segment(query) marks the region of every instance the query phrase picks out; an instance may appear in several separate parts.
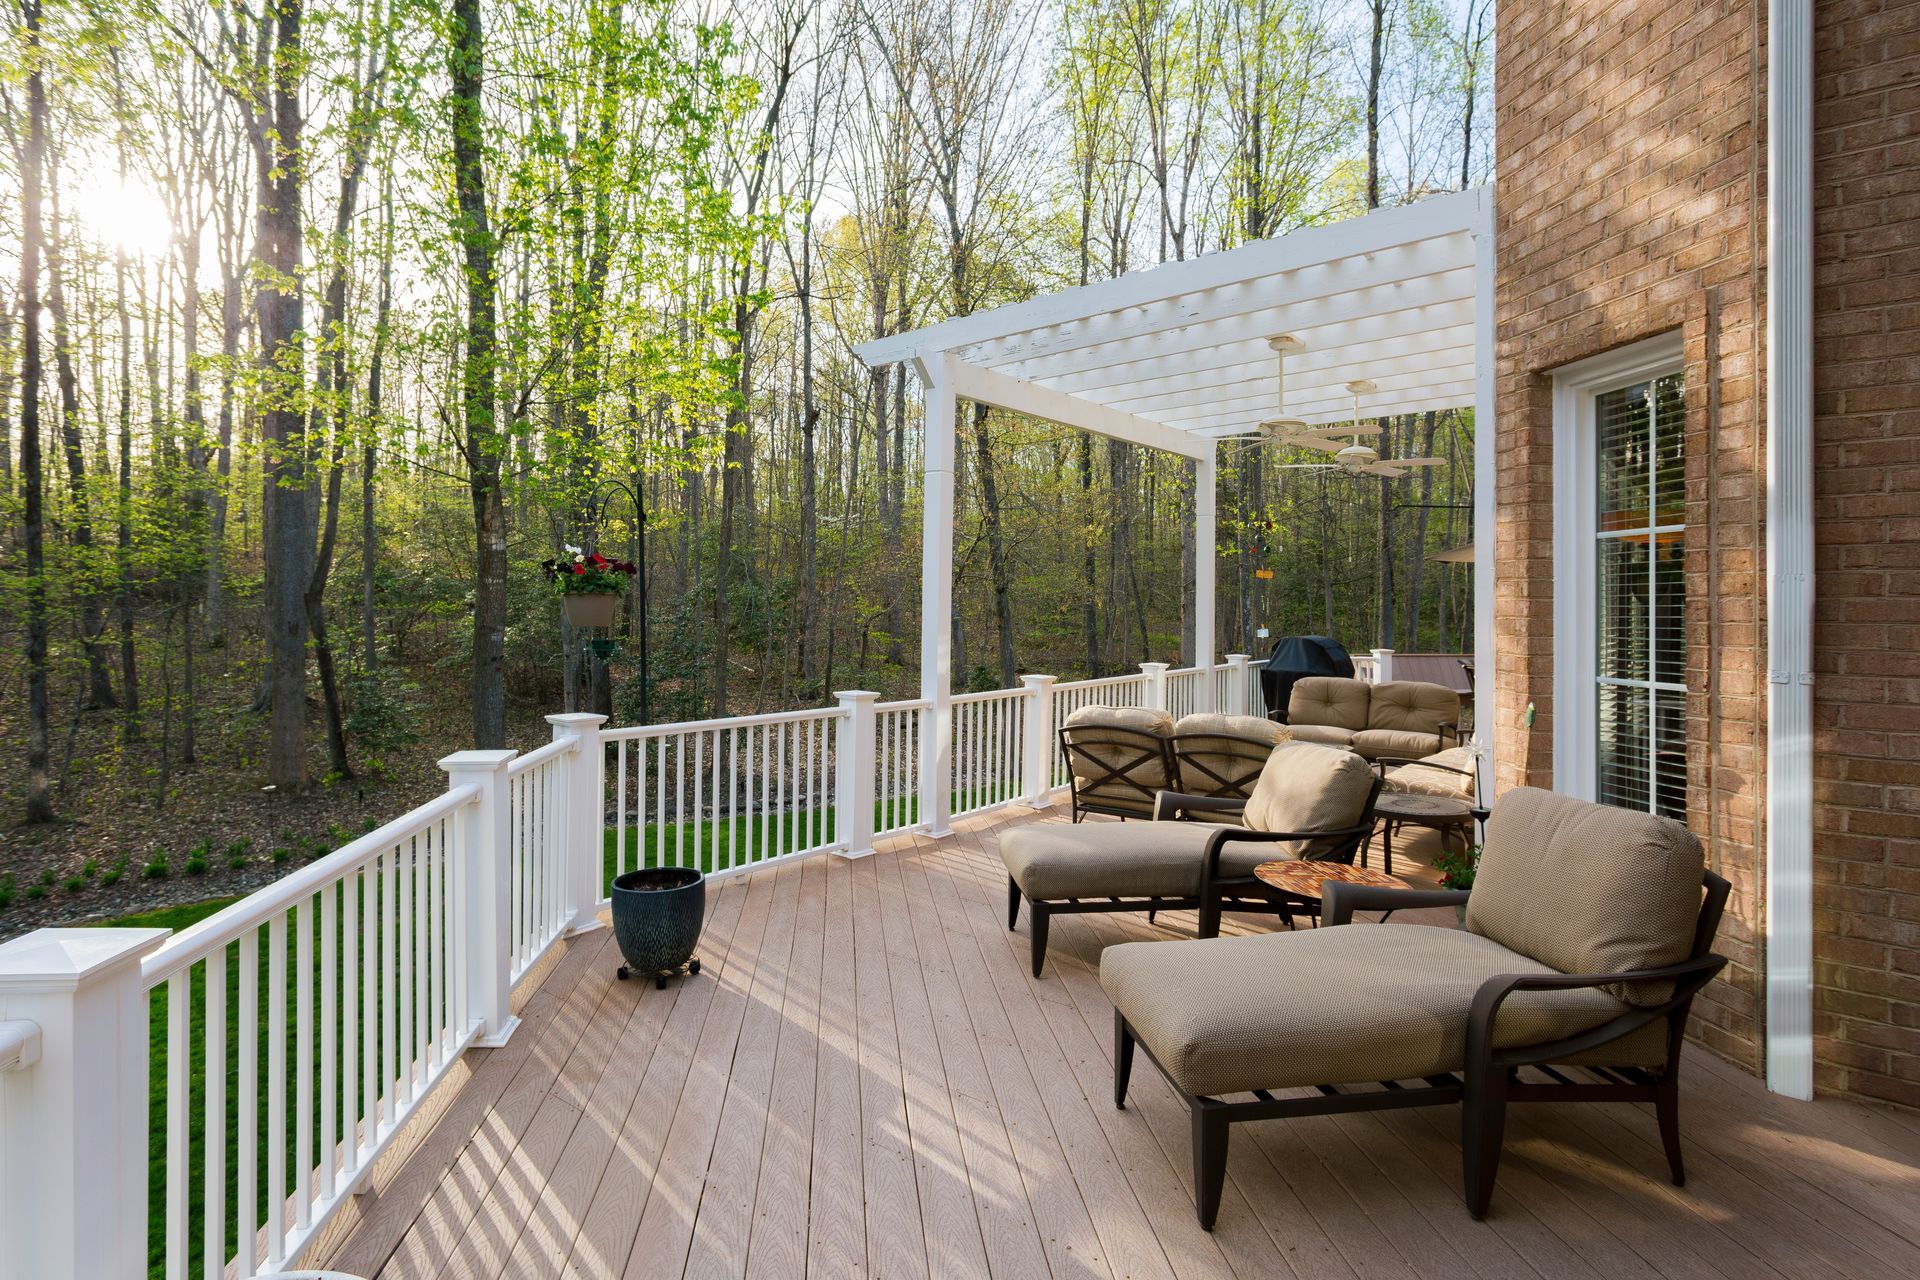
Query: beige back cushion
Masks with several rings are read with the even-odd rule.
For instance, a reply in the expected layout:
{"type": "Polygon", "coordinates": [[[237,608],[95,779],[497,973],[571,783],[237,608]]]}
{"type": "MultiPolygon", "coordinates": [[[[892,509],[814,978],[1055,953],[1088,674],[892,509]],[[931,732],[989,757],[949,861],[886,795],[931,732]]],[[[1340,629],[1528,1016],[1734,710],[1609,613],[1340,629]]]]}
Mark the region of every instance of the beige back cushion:
{"type": "Polygon", "coordinates": [[[1245,738],[1271,744],[1286,740],[1290,735],[1287,726],[1261,717],[1212,713],[1194,713],[1183,717],[1173,724],[1172,732],[1177,735],[1199,734],[1245,738]]]}
{"type": "MultiPolygon", "coordinates": [[[[1138,708],[1111,707],[1095,705],[1079,708],[1067,717],[1064,727],[1071,731],[1067,736],[1074,749],[1068,757],[1078,785],[1091,781],[1096,774],[1089,772],[1090,761],[1120,771],[1133,783],[1153,790],[1171,788],[1174,783],[1160,754],[1141,759],[1149,746],[1134,734],[1142,732],[1164,739],[1172,732],[1173,719],[1169,712],[1138,708]],[[1102,732],[1114,729],[1133,732],[1102,732]]],[[[1135,798],[1140,794],[1131,787],[1109,781],[1106,788],[1135,798]]]]}
{"type": "Polygon", "coordinates": [[[1473,799],[1474,778],[1449,771],[1457,769],[1472,771],[1474,767],[1472,748],[1457,747],[1426,757],[1419,762],[1390,769],[1385,776],[1385,790],[1404,793],[1462,799],[1473,799]]]}
{"type": "MultiPolygon", "coordinates": [[[[1349,751],[1289,740],[1275,747],[1246,806],[1244,821],[1249,829],[1272,832],[1340,830],[1361,824],[1375,778],[1364,760],[1349,751]]],[[[1338,848],[1348,837],[1329,837],[1277,847],[1275,856],[1323,857],[1338,848]]]]}
{"type": "Polygon", "coordinates": [[[1272,745],[1290,738],[1288,727],[1260,717],[1195,712],[1179,719],[1173,726],[1180,790],[1191,794],[1210,795],[1223,794],[1248,795],[1272,745]]]}
{"type": "Polygon", "coordinates": [[[1367,723],[1362,727],[1375,730],[1397,730],[1428,734],[1437,733],[1440,726],[1458,723],[1460,712],[1460,697],[1456,692],[1440,685],[1413,681],[1389,681],[1372,686],[1367,723]]]}
{"type": "Polygon", "coordinates": [[[1294,684],[1289,700],[1288,717],[1290,722],[1314,725],[1327,725],[1357,731],[1368,727],[1369,686],[1362,681],[1337,677],[1303,677],[1294,684]]]}
{"type": "MultiPolygon", "coordinates": [[[[1466,928],[1564,973],[1606,973],[1659,967],[1685,960],[1691,950],[1701,905],[1704,856],[1700,842],[1680,823],[1654,815],[1586,802],[1536,789],[1522,788],[1506,792],[1494,806],[1465,920],[1466,928]]],[[[1635,1004],[1659,1004],[1671,996],[1672,983],[1633,983],[1612,991],[1619,998],[1635,1004]]]]}

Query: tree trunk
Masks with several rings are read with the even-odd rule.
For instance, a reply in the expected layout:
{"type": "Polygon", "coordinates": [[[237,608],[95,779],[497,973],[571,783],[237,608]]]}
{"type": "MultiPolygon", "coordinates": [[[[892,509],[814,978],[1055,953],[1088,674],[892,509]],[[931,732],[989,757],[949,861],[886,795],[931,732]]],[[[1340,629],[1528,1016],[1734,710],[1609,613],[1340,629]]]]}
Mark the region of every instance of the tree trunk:
{"type": "Polygon", "coordinates": [[[1016,688],[1013,609],[1011,602],[1011,568],[1005,541],[995,461],[989,427],[989,406],[976,402],[972,408],[977,467],[981,486],[983,521],[988,542],[990,579],[994,596],[1000,688],[1016,688]]]}
{"type": "Polygon", "coordinates": [[[131,323],[126,290],[127,254],[123,251],[117,255],[115,267],[116,302],[119,315],[118,505],[116,539],[116,600],[119,626],[120,660],[124,698],[121,733],[123,743],[138,742],[141,734],[134,609],[132,539],[132,352],[131,323]]]}
{"type": "MultiPolygon", "coordinates": [[[[1407,620],[1410,644],[1418,650],[1420,642],[1420,627],[1425,556],[1431,511],[1434,467],[1421,468],[1420,502],[1416,523],[1416,530],[1409,556],[1409,606],[1407,620]]],[[[1419,456],[1432,456],[1436,432],[1436,412],[1429,410],[1424,417],[1422,440],[1419,456]]]]}
{"type": "Polygon", "coordinates": [[[1379,144],[1380,140],[1379,109],[1388,0],[1371,0],[1370,56],[1366,88],[1365,130],[1366,134],[1366,203],[1369,210],[1380,207],[1379,144]]]}
{"type": "MultiPolygon", "coordinates": [[[[82,582],[93,576],[92,550],[91,499],[87,484],[77,376],[74,363],[64,281],[62,236],[57,193],[54,198],[55,234],[46,244],[47,312],[52,321],[60,410],[60,432],[70,491],[72,540],[82,567],[82,582]]],[[[106,624],[104,608],[98,592],[89,586],[76,592],[87,671],[85,706],[93,710],[117,705],[102,639],[106,624]]]]}
{"type": "Polygon", "coordinates": [[[256,292],[254,297],[264,409],[262,416],[263,474],[262,521],[264,544],[263,625],[267,634],[270,730],[267,772],[278,789],[298,789],[305,785],[305,733],[308,620],[305,603],[311,553],[301,341],[305,310],[299,281],[302,245],[301,175],[304,167],[300,73],[303,0],[283,0],[275,12],[275,43],[270,72],[272,124],[256,142],[256,292]]]}
{"type": "Polygon", "coordinates": [[[473,735],[476,748],[501,749],[506,739],[503,676],[506,611],[506,519],[502,487],[502,440],[495,417],[496,382],[495,245],[487,214],[483,93],[485,76],[480,0],[453,0],[450,51],[452,151],[457,208],[454,232],[462,248],[467,300],[466,347],[461,386],[467,461],[476,539],[476,596],[472,640],[473,735]]]}
{"type": "Polygon", "coordinates": [[[1093,483],[1092,434],[1083,431],[1076,434],[1076,449],[1079,484],[1082,497],[1082,550],[1081,569],[1083,594],[1082,617],[1087,677],[1093,679],[1102,676],[1098,598],[1098,568],[1097,541],[1093,529],[1093,483]]]}
{"type": "Polygon", "coordinates": [[[367,423],[361,470],[361,632],[364,668],[371,673],[379,665],[376,606],[376,569],[377,555],[376,490],[377,446],[382,426],[385,351],[392,306],[392,242],[393,220],[389,173],[382,171],[382,219],[380,259],[373,353],[369,365],[367,391],[367,423]]]}
{"type": "Polygon", "coordinates": [[[41,259],[43,250],[42,187],[45,160],[47,104],[42,66],[40,0],[20,0],[26,45],[28,117],[20,180],[23,212],[20,255],[22,320],[21,459],[27,588],[26,593],[28,706],[26,822],[41,823],[53,820],[49,767],[48,625],[44,549],[44,480],[40,438],[40,399],[43,376],[41,345],[41,259]]]}

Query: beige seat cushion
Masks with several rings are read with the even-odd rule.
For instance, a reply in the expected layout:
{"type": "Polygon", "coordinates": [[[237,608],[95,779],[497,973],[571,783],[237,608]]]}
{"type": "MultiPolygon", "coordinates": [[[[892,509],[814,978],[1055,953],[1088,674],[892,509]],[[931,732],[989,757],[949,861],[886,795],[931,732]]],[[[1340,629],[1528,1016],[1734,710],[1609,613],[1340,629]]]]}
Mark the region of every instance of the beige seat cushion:
{"type": "Polygon", "coordinates": [[[1453,773],[1449,769],[1473,770],[1474,766],[1472,748],[1458,747],[1424,757],[1417,763],[1390,768],[1385,775],[1385,789],[1408,794],[1428,795],[1453,799],[1472,800],[1474,785],[1472,777],[1453,773]]]}
{"type": "Polygon", "coordinates": [[[1175,787],[1176,781],[1161,754],[1147,755],[1148,745],[1136,735],[1143,733],[1164,739],[1172,732],[1173,718],[1165,710],[1099,706],[1079,707],[1066,719],[1069,764],[1075,775],[1075,793],[1082,805],[1093,803],[1151,817],[1154,792],[1175,787]],[[1128,781],[1105,777],[1091,768],[1095,764],[1119,770],[1128,781]]]}
{"type": "Polygon", "coordinates": [[[1354,734],[1349,748],[1369,759],[1390,757],[1418,759],[1434,753],[1439,749],[1441,739],[1435,734],[1405,730],[1367,729],[1354,734]]]}
{"type": "Polygon", "coordinates": [[[1289,726],[1290,736],[1293,741],[1303,742],[1346,749],[1350,748],[1357,731],[1344,727],[1295,723],[1289,726]]]}
{"type": "MultiPolygon", "coordinates": [[[[1494,807],[1465,920],[1468,929],[1564,973],[1606,973],[1658,967],[1679,962],[1690,954],[1701,905],[1704,855],[1699,841],[1681,824],[1655,815],[1595,804],[1536,789],[1522,788],[1506,792],[1494,807]]],[[[1638,983],[1616,994],[1637,1004],[1657,1004],[1670,997],[1672,983],[1638,983]]]]}
{"type": "Polygon", "coordinates": [[[1290,725],[1326,725],[1357,731],[1368,727],[1369,709],[1369,685],[1359,680],[1336,677],[1303,677],[1294,684],[1289,700],[1288,721],[1290,725]]]}
{"type": "Polygon", "coordinates": [[[1082,824],[1048,823],[1023,825],[1004,832],[998,840],[999,850],[1010,876],[1029,898],[1052,902],[1069,898],[1139,897],[1187,897],[1198,893],[1204,850],[1210,835],[1222,828],[1211,824],[1165,821],[1142,823],[1099,822],[1082,824]]]}
{"type": "MultiPolygon", "coordinates": [[[[1268,832],[1331,831],[1360,825],[1375,778],[1363,759],[1348,751],[1291,740],[1275,747],[1247,804],[1243,820],[1249,829],[1268,832]]],[[[1282,856],[1310,857],[1325,856],[1340,846],[1344,837],[1330,837],[1274,847],[1273,859],[1282,856]]]]}
{"type": "MultiPolygon", "coordinates": [[[[1344,926],[1245,937],[1109,946],[1102,956],[1100,975],[1103,988],[1139,1038],[1184,1093],[1213,1096],[1265,1089],[1409,1079],[1463,1069],[1468,1016],[1475,992],[1489,976],[1550,972],[1547,967],[1472,933],[1454,929],[1389,924],[1344,926]]],[[[1507,1000],[1496,1023],[1496,1048],[1542,1043],[1592,1028],[1625,1011],[1625,1005],[1592,989],[1566,992],[1519,992],[1507,1000]]]]}
{"type": "Polygon", "coordinates": [[[1457,724],[1460,714],[1460,699],[1458,693],[1441,685],[1415,681],[1388,681],[1372,686],[1366,722],[1364,728],[1374,730],[1399,730],[1425,734],[1437,734],[1440,726],[1457,724]]]}

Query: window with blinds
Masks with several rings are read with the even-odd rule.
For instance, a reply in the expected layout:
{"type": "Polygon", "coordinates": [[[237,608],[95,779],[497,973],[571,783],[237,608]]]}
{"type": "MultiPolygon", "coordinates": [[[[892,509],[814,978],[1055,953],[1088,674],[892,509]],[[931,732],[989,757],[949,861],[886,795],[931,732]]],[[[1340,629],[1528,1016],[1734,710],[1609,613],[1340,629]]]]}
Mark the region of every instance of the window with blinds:
{"type": "Polygon", "coordinates": [[[1682,379],[1677,373],[1598,393],[1594,401],[1594,437],[1598,453],[1594,563],[1597,592],[1595,660],[1597,800],[1684,820],[1686,804],[1685,715],[1685,553],[1682,379]]]}

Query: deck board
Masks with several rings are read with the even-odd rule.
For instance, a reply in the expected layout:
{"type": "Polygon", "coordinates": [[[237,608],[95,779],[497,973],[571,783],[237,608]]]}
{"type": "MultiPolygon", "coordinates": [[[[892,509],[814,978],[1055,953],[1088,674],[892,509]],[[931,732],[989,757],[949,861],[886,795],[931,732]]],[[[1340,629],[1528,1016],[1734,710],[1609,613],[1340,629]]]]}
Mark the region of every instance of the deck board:
{"type": "MultiPolygon", "coordinates": [[[[523,1024],[506,1048],[470,1053],[372,1171],[369,1190],[332,1221],[304,1262],[370,1277],[886,1277],[1423,1278],[1474,1280],[1646,1277],[1650,1280],[1803,1280],[1920,1275],[1920,1127],[1912,1116],[1853,1102],[1798,1103],[1772,1096],[1740,1068],[1692,1049],[1682,1090],[1689,1185],[1670,1187],[1650,1111],[1630,1106],[1516,1106],[1492,1215],[1473,1224],[1460,1206],[1457,1114],[1444,1108],[1236,1126],[1218,1230],[1202,1233],[1193,1219],[1186,1108],[1149,1064],[1137,1069],[1126,1112],[1111,1107],[1111,1009],[1096,979],[1099,953],[1115,941],[1191,936],[1194,915],[1056,917],[1046,976],[1029,975],[1026,920],[1009,932],[996,839],[1012,824],[1059,818],[1013,809],[965,822],[948,838],[900,837],[866,860],[819,856],[714,883],[699,977],[667,988],[612,981],[618,953],[607,930],[564,941],[514,996],[523,1024]]],[[[1431,883],[1419,839],[1400,843],[1409,879],[1431,883]]],[[[1230,932],[1269,927],[1229,916],[1230,932]]],[[[1448,923],[1443,912],[1405,923],[1448,923]]]]}

